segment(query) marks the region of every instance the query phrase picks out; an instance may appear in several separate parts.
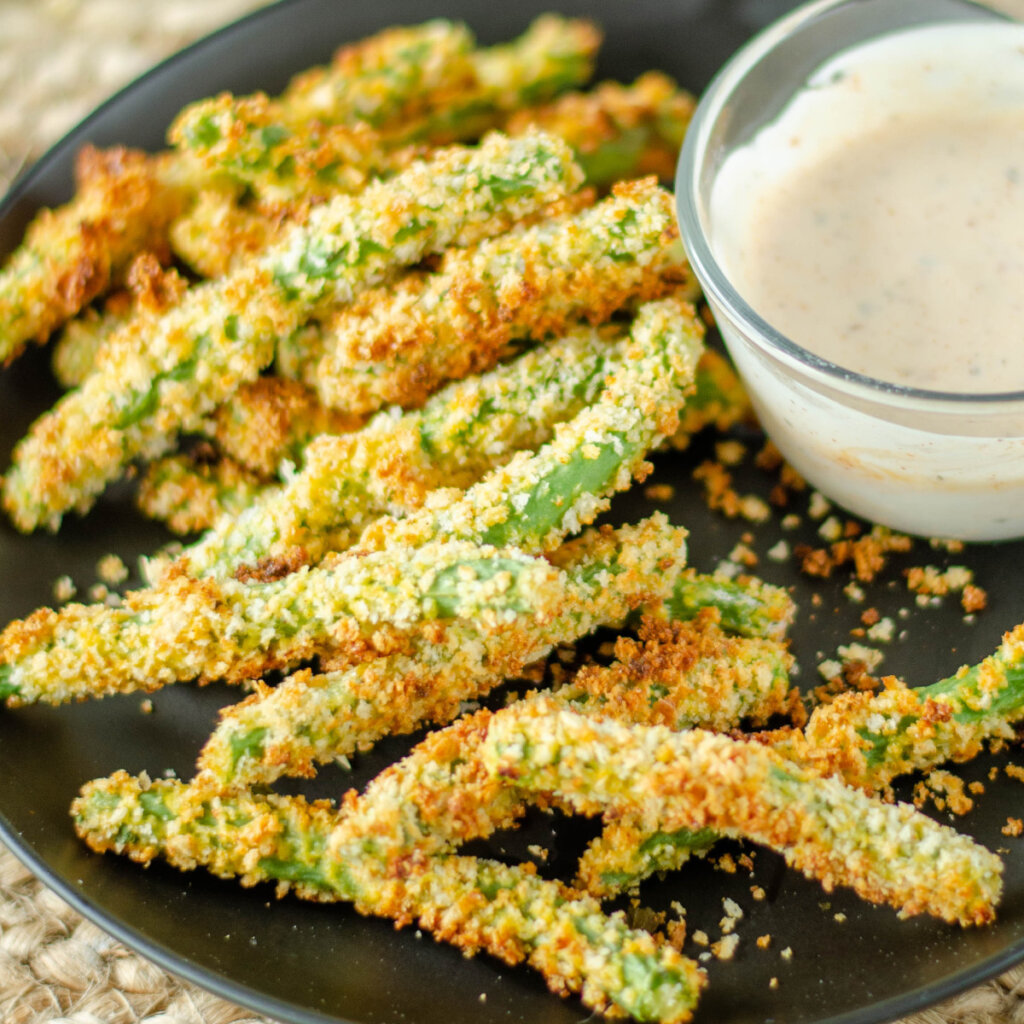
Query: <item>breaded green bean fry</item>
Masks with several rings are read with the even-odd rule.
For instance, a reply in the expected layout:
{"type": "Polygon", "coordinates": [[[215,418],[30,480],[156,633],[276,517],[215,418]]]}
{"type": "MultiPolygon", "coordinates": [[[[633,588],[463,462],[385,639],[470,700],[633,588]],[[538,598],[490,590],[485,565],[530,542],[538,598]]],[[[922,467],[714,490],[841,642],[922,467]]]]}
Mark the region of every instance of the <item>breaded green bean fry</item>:
{"type": "Polygon", "coordinates": [[[358,660],[382,649],[399,650],[409,637],[430,621],[477,616],[480,629],[495,629],[522,612],[542,619],[556,613],[564,574],[540,558],[457,542],[425,545],[414,550],[395,548],[354,558],[339,557],[268,582],[196,581],[181,574],[167,579],[160,587],[130,592],[120,606],[68,604],[58,612],[43,608],[26,620],[11,623],[0,636],[0,696],[13,704],[62,701],[111,693],[154,689],[175,681],[256,678],[273,669],[291,667],[321,653],[358,660]]]}
{"type": "Polygon", "coordinates": [[[166,179],[164,161],[119,147],[103,151],[87,145],[79,154],[76,165],[77,193],[70,202],[54,210],[44,209],[31,224],[23,241],[0,270],[0,366],[16,357],[28,341],[44,341],[56,329],[123,276],[132,258],[142,249],[162,244],[168,224],[184,205],[184,192],[166,179]]]}
{"type": "MultiPolygon", "coordinates": [[[[706,728],[722,731],[737,728],[745,717],[763,725],[772,715],[792,711],[795,695],[788,686],[791,657],[778,640],[730,637],[720,630],[721,612],[709,604],[690,622],[649,623],[641,628],[642,645],[637,653],[635,642],[621,637],[616,646],[616,662],[608,669],[583,668],[569,684],[554,694],[577,710],[608,716],[620,721],[665,725],[671,729],[706,728]]],[[[708,849],[720,836],[712,829],[647,830],[633,814],[606,819],[602,833],[589,843],[580,860],[578,878],[582,888],[601,899],[632,888],[656,872],[678,869],[690,855],[708,849]]],[[[674,596],[695,584],[691,571],[676,581],[674,596]]]]}
{"type": "MultiPolygon", "coordinates": [[[[618,628],[637,606],[661,615],[663,594],[684,582],[677,574],[684,557],[683,530],[669,530],[658,516],[637,527],[585,536],[558,549],[558,560],[570,583],[558,615],[545,624],[525,619],[498,632],[484,634],[463,622],[434,631],[427,646],[414,641],[409,651],[328,673],[300,672],[228,709],[199,757],[201,776],[216,788],[271,783],[282,775],[313,775],[316,766],[372,744],[388,732],[405,734],[428,719],[442,723],[457,715],[461,701],[476,698],[550,652],[553,644],[571,642],[600,626],[618,628]]],[[[557,699],[594,713],[652,723],[669,721],[673,726],[737,727],[744,716],[760,719],[786,708],[788,656],[776,642],[736,641],[724,637],[703,618],[697,626],[649,626],[639,659],[626,641],[621,649],[633,662],[582,673],[556,693],[557,699]],[[771,666],[765,671],[754,659],[758,654],[771,666]]]]}
{"type": "Polygon", "coordinates": [[[593,22],[547,13],[536,18],[521,36],[508,42],[478,49],[470,54],[475,85],[435,105],[419,119],[397,126],[397,137],[404,142],[431,142],[471,138],[494,126],[510,113],[521,108],[546,102],[564,90],[580,86],[591,78],[602,34],[593,22]]]}
{"type": "Polygon", "coordinates": [[[695,104],[693,97],[682,90],[667,76],[659,72],[646,72],[629,85],[611,81],[601,83],[590,91],[566,93],[546,105],[517,110],[502,128],[513,136],[531,127],[538,127],[564,138],[573,150],[589,184],[606,188],[619,180],[653,174],[666,183],[673,178],[679,153],[695,104]]]}
{"type": "Polygon", "coordinates": [[[173,532],[180,535],[195,534],[209,529],[224,516],[239,517],[274,486],[228,457],[201,458],[191,454],[179,454],[158,459],[148,465],[142,475],[136,494],[136,504],[144,515],[164,523],[173,532]]]}
{"type": "Polygon", "coordinates": [[[302,204],[279,206],[266,210],[244,201],[237,186],[213,185],[200,189],[187,209],[172,221],[168,229],[168,240],[174,254],[199,276],[209,278],[220,277],[269,246],[289,221],[302,213],[302,204]]]}
{"type": "Polygon", "coordinates": [[[703,353],[696,372],[696,387],[688,402],[682,415],[679,429],[670,441],[671,446],[677,450],[688,448],[692,436],[704,428],[713,426],[716,430],[723,433],[739,423],[755,423],[755,417],[749,398],[743,385],[727,358],[714,349],[708,348],[703,353]]]}
{"type": "Polygon", "coordinates": [[[413,144],[435,146],[473,139],[498,126],[508,112],[527,102],[546,98],[589,77],[599,36],[590,23],[549,16],[539,19],[519,40],[484,50],[473,50],[465,27],[440,21],[377,36],[374,58],[342,77],[330,71],[305,77],[312,89],[293,87],[277,101],[260,94],[237,98],[226,94],[194,104],[179,115],[169,134],[170,141],[197,167],[197,178],[214,180],[224,176],[242,184],[262,200],[277,203],[359,191],[371,176],[396,172],[409,162],[413,144]]]}
{"type": "Polygon", "coordinates": [[[407,650],[335,671],[319,673],[301,672],[223,711],[219,725],[205,745],[199,760],[200,776],[219,787],[270,783],[281,775],[313,775],[315,766],[367,747],[389,733],[409,733],[425,721],[448,722],[458,713],[462,701],[478,698],[550,652],[555,644],[572,642],[602,626],[620,626],[636,608],[656,608],[668,594],[685,561],[685,530],[670,527],[657,515],[639,526],[589,532],[560,548],[558,562],[563,574],[552,597],[553,613],[545,618],[522,614],[495,630],[465,620],[437,626],[411,641],[407,650]]]}
{"type": "Polygon", "coordinates": [[[132,318],[152,324],[180,301],[188,285],[187,280],[172,267],[165,267],[153,252],[143,251],[133,258],[125,274],[126,289],[111,294],[104,304],[102,314],[90,308],[79,317],[68,322],[53,349],[52,366],[59,383],[66,388],[77,387],[106,360],[110,338],[132,318]]]}
{"type": "MultiPolygon", "coordinates": [[[[333,837],[337,847],[373,835],[378,855],[396,864],[413,855],[446,853],[471,840],[484,838],[515,823],[525,809],[524,794],[484,767],[480,754],[495,714],[485,709],[428,735],[406,756],[380,773],[359,796],[347,795],[345,819],[333,837]]],[[[709,635],[697,638],[697,651],[691,647],[694,631],[690,628],[651,635],[641,644],[623,644],[618,653],[628,658],[604,667],[588,666],[548,697],[552,705],[630,724],[662,722],[738,726],[744,714],[719,681],[708,686],[709,675],[721,680],[732,672],[728,661],[734,651],[724,650],[710,623],[705,625],[709,635]]],[[[768,714],[779,696],[753,687],[742,672],[733,673],[731,688],[768,714]]]]}
{"type": "MultiPolygon", "coordinates": [[[[312,68],[295,74],[277,101],[282,117],[293,125],[308,122],[341,123],[365,122],[375,127],[409,120],[462,85],[467,77],[467,61],[476,43],[467,25],[443,19],[433,19],[418,25],[389,27],[362,40],[339,47],[329,64],[312,68]]],[[[183,120],[189,120],[187,108],[183,120]]]]}
{"type": "Polygon", "coordinates": [[[669,604],[669,617],[683,621],[694,618],[704,607],[714,607],[720,612],[722,627],[741,636],[783,638],[795,614],[795,603],[786,590],[751,576],[732,578],[716,574],[702,575],[691,569],[687,585],[678,586],[669,604]]]}
{"type": "Polygon", "coordinates": [[[692,827],[652,828],[636,815],[627,814],[604,817],[602,832],[589,843],[579,860],[575,882],[582,890],[599,899],[611,898],[626,892],[634,892],[642,881],[656,874],[678,870],[692,856],[701,856],[722,838],[722,833],[713,827],[692,827]]]}
{"type": "Polygon", "coordinates": [[[131,323],[112,337],[104,367],[42,417],[17,447],[4,482],[3,503],[19,529],[56,528],[65,511],[88,509],[95,497],[136,456],[155,458],[167,451],[180,431],[198,428],[204,416],[270,363],[277,338],[296,330],[306,318],[343,301],[425,254],[505,230],[511,223],[577,187],[580,175],[561,141],[538,135],[512,140],[495,135],[475,149],[452,148],[384,183],[371,184],[359,197],[343,196],[316,208],[304,223],[296,224],[257,259],[220,279],[196,286],[155,325],[131,323]]]}
{"type": "Polygon", "coordinates": [[[556,425],[553,439],[534,453],[521,452],[466,491],[434,492],[424,508],[399,520],[386,516],[367,526],[356,546],[370,551],[393,543],[415,545],[442,535],[531,550],[553,550],[568,534],[591,522],[608,506],[611,494],[629,487],[634,477],[647,474],[646,453],[674,431],[702,344],[703,328],[689,304],[676,296],[644,304],[638,311],[623,371],[612,376],[596,401],[569,421],[556,425]]]}
{"type": "Polygon", "coordinates": [[[430,490],[444,486],[467,487],[518,451],[548,442],[555,424],[572,418],[598,397],[608,377],[623,371],[631,343],[617,328],[579,328],[557,342],[528,352],[478,378],[454,383],[432,396],[421,409],[398,416],[394,410],[382,412],[361,430],[342,436],[319,437],[305,450],[303,469],[240,516],[220,521],[213,532],[182,552],[190,575],[232,575],[241,564],[256,565],[271,558],[292,562],[300,548],[312,564],[336,543],[339,528],[361,529],[380,514],[412,511],[422,505],[430,490]]]}
{"type": "Polygon", "coordinates": [[[791,706],[789,675],[793,660],[783,644],[771,639],[729,636],[720,629],[718,610],[709,605],[694,621],[686,623],[647,617],[641,624],[638,641],[622,635],[615,643],[615,661],[609,666],[585,666],[554,695],[575,709],[620,721],[663,725],[674,730],[701,728],[725,731],[738,727],[744,721],[763,726],[772,716],[786,712],[791,706]]]}
{"type": "Polygon", "coordinates": [[[1024,716],[1024,624],[1005,634],[999,649],[976,665],[964,668],[947,678],[917,689],[894,684],[878,692],[853,692],[840,695],[833,704],[819,706],[812,712],[803,737],[796,736],[789,755],[825,775],[837,775],[847,783],[871,791],[886,791],[895,777],[914,771],[926,771],[948,761],[966,761],[977,755],[987,741],[1011,740],[1016,736],[1015,726],[1024,716]]]}
{"type": "Polygon", "coordinates": [[[819,880],[827,891],[838,885],[850,886],[868,901],[894,905],[904,917],[924,912],[964,926],[991,922],[1001,890],[1001,859],[971,840],[903,804],[885,804],[833,779],[823,779],[788,761],[766,746],[698,730],[676,734],[660,726],[627,726],[567,712],[547,697],[494,716],[482,753],[491,770],[521,787],[557,795],[586,814],[614,807],[638,813],[650,832],[712,828],[723,834],[762,842],[783,854],[790,865],[819,880]]]}
{"type": "Polygon", "coordinates": [[[581,318],[600,324],[627,303],[654,298],[693,279],[681,251],[674,243],[678,236],[671,196],[651,178],[617,185],[612,196],[582,212],[520,228],[467,249],[448,252],[437,272],[408,276],[389,289],[372,289],[335,314],[323,327],[324,354],[305,377],[327,405],[359,414],[387,405],[418,406],[442,383],[490,368],[514,341],[541,340],[563,333],[581,318]]]}
{"type": "Polygon", "coordinates": [[[217,408],[211,415],[208,435],[220,451],[238,463],[268,479],[279,476],[285,463],[300,464],[310,442],[321,435],[343,434],[360,426],[363,421],[346,413],[325,408],[311,391],[299,382],[267,375],[241,387],[229,402],[217,408]]]}
{"type": "Polygon", "coordinates": [[[577,993],[591,1010],[658,1024],[682,1024],[689,1018],[704,980],[700,968],[647,933],[628,929],[621,914],[605,915],[595,901],[554,882],[541,879],[529,866],[517,867],[471,857],[428,858],[405,864],[401,874],[390,873],[373,852],[341,859],[332,848],[332,835],[340,816],[327,802],[308,803],[300,797],[211,794],[172,780],[141,780],[122,773],[87,784],[72,808],[78,834],[97,852],[116,851],[146,865],[159,856],[184,871],[203,866],[219,877],[240,877],[243,886],[276,881],[280,895],[289,890],[316,901],[353,901],[360,913],[391,917],[401,924],[416,923],[470,955],[483,950],[507,963],[529,962],[558,994],[577,993]]]}
{"type": "Polygon", "coordinates": [[[95,368],[97,356],[110,335],[126,322],[131,313],[131,298],[127,293],[120,291],[113,294],[101,312],[91,307],[65,324],[51,350],[51,367],[58,383],[65,389],[77,388],[95,368]]]}

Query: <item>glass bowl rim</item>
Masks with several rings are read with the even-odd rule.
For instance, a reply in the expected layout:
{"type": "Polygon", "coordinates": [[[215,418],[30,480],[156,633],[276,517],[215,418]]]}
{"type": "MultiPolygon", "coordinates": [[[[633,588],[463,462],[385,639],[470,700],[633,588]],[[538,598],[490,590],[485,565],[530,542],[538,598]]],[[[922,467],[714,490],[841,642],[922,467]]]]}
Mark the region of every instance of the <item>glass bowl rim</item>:
{"type": "MultiPolygon", "coordinates": [[[[811,21],[859,0],[811,0],[769,25],[738,50],[715,75],[700,98],[689,125],[679,157],[675,183],[677,213],[685,252],[707,298],[738,326],[748,342],[787,367],[828,386],[876,403],[961,413],[996,412],[1000,406],[1024,405],[1024,389],[998,392],[971,392],[936,390],[894,383],[844,367],[817,355],[788,338],[759,315],[733,285],[716,258],[702,218],[699,196],[701,173],[711,134],[730,97],[742,86],[749,72],[766,56],[811,21]]],[[[1014,20],[1001,13],[968,0],[962,0],[964,8],[986,13],[996,20],[1014,20]]]]}

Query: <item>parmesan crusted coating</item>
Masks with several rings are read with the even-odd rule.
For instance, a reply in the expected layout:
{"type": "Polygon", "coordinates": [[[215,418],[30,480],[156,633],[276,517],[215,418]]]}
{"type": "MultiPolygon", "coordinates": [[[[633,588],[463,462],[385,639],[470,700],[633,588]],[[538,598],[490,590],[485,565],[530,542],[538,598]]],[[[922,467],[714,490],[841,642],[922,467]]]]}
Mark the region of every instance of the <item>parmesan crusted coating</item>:
{"type": "Polygon", "coordinates": [[[324,356],[306,370],[305,379],[328,405],[362,414],[392,403],[407,407],[420,405],[439,384],[490,368],[514,340],[538,340],[563,333],[578,319],[601,323],[629,301],[653,298],[683,283],[693,298],[692,278],[680,247],[672,244],[678,236],[671,195],[650,178],[616,185],[612,196],[582,212],[514,230],[470,249],[448,251],[436,273],[412,274],[386,289],[372,289],[338,312],[323,327],[324,356]]]}
{"type": "Polygon", "coordinates": [[[17,447],[4,484],[3,503],[17,526],[26,531],[44,525],[54,529],[68,509],[86,510],[96,495],[134,456],[156,457],[168,449],[179,431],[197,429],[203,417],[271,362],[276,339],[297,329],[311,315],[337,304],[425,254],[506,230],[511,223],[579,186],[579,174],[563,142],[536,134],[513,140],[494,135],[475,149],[452,148],[386,182],[373,183],[358,197],[343,196],[316,208],[304,223],[295,225],[259,257],[220,279],[198,285],[154,324],[131,321],[111,338],[104,366],[41,418],[17,447]]]}
{"type": "Polygon", "coordinates": [[[160,244],[168,223],[184,205],[184,193],[165,179],[163,162],[120,147],[102,151],[86,145],[76,163],[77,194],[71,202],[55,210],[43,210],[30,226],[24,240],[0,272],[0,365],[14,358],[28,340],[44,341],[53,330],[82,309],[122,275],[138,250],[160,244]]]}
{"type": "Polygon", "coordinates": [[[342,859],[332,833],[346,819],[325,802],[309,803],[298,797],[211,794],[175,781],[136,779],[123,772],[88,784],[72,808],[78,832],[96,852],[117,851],[145,864],[160,856],[184,871],[201,865],[220,877],[240,877],[243,886],[276,880],[280,895],[290,889],[305,898],[321,901],[351,900],[361,913],[390,917],[400,925],[414,923],[471,954],[482,950],[509,964],[529,962],[558,994],[578,993],[585,1006],[611,1016],[667,1024],[682,1024],[689,1019],[705,979],[697,966],[645,932],[629,929],[621,914],[605,915],[596,901],[538,877],[531,865],[510,866],[472,857],[415,857],[404,860],[401,872],[392,874],[372,850],[360,854],[346,848],[342,859]]]}
{"type": "Polygon", "coordinates": [[[209,529],[224,515],[239,517],[272,486],[260,477],[226,457],[210,459],[184,454],[163,457],[149,464],[140,480],[136,496],[137,505],[144,514],[165,524],[170,530],[180,535],[192,534],[209,529]]]}
{"type": "Polygon", "coordinates": [[[266,478],[276,477],[284,462],[299,463],[310,441],[322,434],[340,434],[360,427],[360,420],[342,412],[325,408],[311,391],[298,382],[276,377],[262,377],[238,390],[229,402],[217,408],[211,416],[210,436],[220,451],[238,463],[266,478]]]}
{"type": "Polygon", "coordinates": [[[188,283],[174,268],[165,268],[155,253],[144,251],[132,259],[125,276],[127,288],[113,293],[105,301],[102,315],[90,308],[81,316],[68,322],[53,349],[52,362],[55,375],[64,388],[79,387],[106,357],[108,339],[132,317],[153,322],[179,302],[188,283]]]}
{"type": "Polygon", "coordinates": [[[819,880],[827,890],[846,884],[868,901],[893,904],[904,917],[924,912],[965,926],[993,921],[1001,886],[1001,861],[978,844],[903,804],[884,804],[834,779],[822,780],[755,741],[740,741],[699,730],[677,734],[658,726],[625,726],[564,711],[551,698],[540,698],[494,718],[482,751],[490,769],[521,787],[555,794],[586,814],[614,807],[637,813],[650,832],[711,828],[730,836],[754,839],[782,853],[790,865],[819,880]]]}
{"type": "Polygon", "coordinates": [[[191,105],[181,113],[170,130],[170,140],[193,167],[198,180],[234,179],[264,201],[278,203],[360,190],[372,175],[397,171],[409,162],[412,144],[436,146],[474,138],[499,125],[509,112],[527,103],[540,101],[589,78],[600,36],[590,23],[551,16],[540,18],[517,41],[486,49],[475,49],[466,26],[439,21],[388,31],[345,52],[335,67],[305,73],[276,101],[260,93],[239,98],[226,94],[191,105]]]}
{"type": "Polygon", "coordinates": [[[663,725],[674,730],[700,727],[722,732],[737,727],[744,719],[755,725],[764,725],[772,715],[785,712],[790,704],[789,673],[793,659],[781,642],[768,639],[728,636],[719,627],[720,612],[709,606],[690,623],[648,619],[641,624],[638,641],[620,636],[615,645],[615,663],[611,667],[583,666],[569,685],[559,690],[557,696],[584,711],[621,720],[663,725]]]}
{"type": "Polygon", "coordinates": [[[658,72],[647,72],[630,85],[607,81],[586,92],[567,93],[548,104],[516,111],[503,127],[508,134],[516,135],[534,126],[562,137],[572,148],[589,184],[606,187],[623,179],[652,174],[668,182],[674,177],[679,151],[695,105],[693,97],[681,89],[667,76],[658,72]]]}
{"type": "Polygon", "coordinates": [[[645,304],[638,312],[627,354],[627,367],[610,379],[596,402],[567,422],[556,425],[553,439],[534,453],[521,452],[465,492],[450,489],[432,492],[424,508],[400,520],[384,517],[367,526],[356,546],[372,551],[394,543],[415,545],[439,536],[474,538],[493,545],[551,550],[569,534],[592,522],[608,506],[611,493],[628,488],[634,478],[647,475],[646,453],[674,431],[701,347],[703,331],[691,306],[681,298],[674,297],[645,304]]]}
{"type": "Polygon", "coordinates": [[[480,630],[497,629],[523,614],[543,620],[557,613],[564,574],[542,559],[461,542],[424,545],[414,550],[397,547],[355,558],[337,557],[269,582],[197,581],[179,574],[167,579],[160,588],[131,592],[120,606],[70,604],[58,612],[42,609],[26,620],[10,624],[0,636],[0,695],[14,704],[42,701],[53,703],[116,692],[153,689],[173,681],[256,678],[272,669],[290,667],[321,653],[350,661],[403,647],[411,633],[433,620],[473,618],[480,630]]]}
{"type": "Polygon", "coordinates": [[[442,487],[468,487],[519,450],[533,448],[549,441],[556,423],[572,418],[599,398],[608,378],[632,371],[626,356],[633,343],[615,328],[579,328],[558,342],[525,354],[483,376],[455,383],[433,396],[421,410],[399,415],[396,409],[380,413],[363,429],[345,436],[321,436],[305,450],[303,469],[240,516],[222,519],[213,532],[184,551],[180,562],[193,576],[231,575],[243,564],[256,565],[268,559],[315,562],[336,545],[338,529],[361,529],[380,514],[410,512],[422,506],[430,490],[442,487]]]}
{"type": "Polygon", "coordinates": [[[783,743],[784,754],[825,775],[837,775],[849,784],[870,791],[886,791],[894,777],[917,770],[925,771],[948,761],[966,761],[980,753],[986,741],[1015,738],[1014,724],[1024,718],[1024,624],[1007,633],[997,651],[974,667],[964,667],[951,677],[915,690],[896,683],[877,693],[855,692],[840,695],[834,703],[814,709],[803,736],[798,734],[783,743]]]}
{"type": "Polygon", "coordinates": [[[314,675],[306,670],[287,678],[272,689],[261,686],[249,699],[223,711],[220,724],[205,745],[199,760],[200,777],[216,787],[269,783],[282,775],[313,775],[314,766],[367,747],[389,733],[408,733],[427,720],[448,722],[458,713],[461,701],[480,697],[507,678],[520,674],[527,665],[547,655],[555,644],[572,642],[601,626],[621,626],[632,612],[641,607],[657,609],[673,587],[685,561],[685,530],[669,527],[663,517],[657,516],[635,527],[590,531],[557,552],[562,573],[547,602],[556,610],[547,618],[521,614],[495,628],[482,629],[472,621],[439,623],[413,639],[406,650],[340,670],[314,675]]]}
{"type": "Polygon", "coordinates": [[[169,242],[174,254],[200,276],[211,278],[224,275],[268,246],[282,230],[287,220],[300,218],[305,207],[300,204],[277,205],[269,209],[243,203],[238,188],[212,184],[199,190],[189,207],[171,222],[168,231],[169,242]]]}

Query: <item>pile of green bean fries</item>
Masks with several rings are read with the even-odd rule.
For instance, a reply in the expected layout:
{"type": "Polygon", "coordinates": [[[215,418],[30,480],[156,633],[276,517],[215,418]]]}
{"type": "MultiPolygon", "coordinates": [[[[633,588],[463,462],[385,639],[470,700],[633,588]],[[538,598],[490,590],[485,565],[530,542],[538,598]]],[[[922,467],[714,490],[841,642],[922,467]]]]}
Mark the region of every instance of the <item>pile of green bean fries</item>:
{"type": "Polygon", "coordinates": [[[707,978],[699,963],[601,904],[730,837],[768,846],[827,890],[846,885],[867,900],[969,927],[993,920],[1003,865],[995,854],[890,796],[897,775],[972,756],[1024,718],[1024,625],[981,665],[927,686],[848,694],[804,717],[785,637],[794,610],[788,594],[755,578],[706,576],[686,565],[686,529],[659,515],[617,528],[595,524],[614,496],[647,476],[651,451],[750,415],[742,389],[722,356],[705,349],[696,293],[666,189],[693,101],[661,73],[588,87],[601,34],[592,23],[547,15],[510,43],[481,48],[465,26],[440,20],[388,30],[339,51],[331,64],[299,74],[278,97],[217,95],[182,110],[161,153],[85,150],[73,200],[38,217],[0,271],[0,362],[52,338],[54,375],[67,391],[16,446],[2,483],[2,508],[19,531],[54,530],[128,472],[139,472],[138,507],[186,538],[144,561],[144,584],[118,601],[41,609],[0,632],[0,698],[8,709],[219,680],[243,689],[201,749],[190,781],[119,773],[85,783],[71,810],[75,830],[92,849],[211,873],[419,926],[467,951],[534,966],[554,991],[608,1015],[669,1024],[690,1019],[707,978]],[[535,804],[603,820],[571,880],[544,880],[533,868],[465,854],[463,845],[513,826],[535,804]],[[274,785],[427,725],[426,737],[361,791],[318,802],[274,792],[274,785]],[[546,676],[545,686],[492,711],[478,701],[599,628],[618,631],[612,658],[546,676]]]}

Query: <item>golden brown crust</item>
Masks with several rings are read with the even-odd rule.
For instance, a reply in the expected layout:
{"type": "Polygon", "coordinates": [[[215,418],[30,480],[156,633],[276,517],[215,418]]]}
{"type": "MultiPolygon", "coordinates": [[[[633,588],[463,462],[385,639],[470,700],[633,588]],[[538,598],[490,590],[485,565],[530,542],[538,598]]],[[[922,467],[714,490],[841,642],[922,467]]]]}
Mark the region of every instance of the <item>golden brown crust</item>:
{"type": "Polygon", "coordinates": [[[362,418],[323,406],[313,391],[299,382],[267,375],[239,388],[229,403],[217,408],[212,417],[212,436],[221,451],[248,469],[265,478],[275,477],[285,460],[297,461],[308,442],[317,435],[346,433],[361,426],[362,418]]]}

